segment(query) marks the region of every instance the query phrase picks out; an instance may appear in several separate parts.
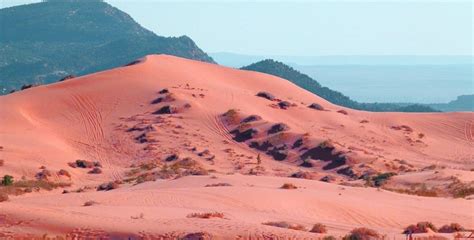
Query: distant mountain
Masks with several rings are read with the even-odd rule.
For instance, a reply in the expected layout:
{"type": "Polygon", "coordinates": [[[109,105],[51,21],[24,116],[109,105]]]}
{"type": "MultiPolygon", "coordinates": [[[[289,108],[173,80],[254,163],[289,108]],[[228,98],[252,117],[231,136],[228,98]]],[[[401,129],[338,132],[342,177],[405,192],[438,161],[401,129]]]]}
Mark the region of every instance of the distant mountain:
{"type": "Polygon", "coordinates": [[[222,65],[239,68],[264,59],[273,59],[289,65],[316,66],[339,65],[367,65],[371,66],[390,65],[400,65],[404,66],[409,65],[449,65],[453,64],[460,65],[471,65],[474,61],[473,56],[466,55],[438,56],[421,56],[399,55],[350,55],[346,56],[342,55],[320,56],[298,56],[276,55],[251,55],[223,52],[218,52],[208,54],[216,61],[222,65]]]}
{"type": "Polygon", "coordinates": [[[165,37],[159,36],[141,26],[127,14],[104,2],[97,0],[49,0],[39,3],[0,9],[0,90],[5,93],[18,88],[23,84],[46,83],[57,80],[67,75],[82,75],[123,65],[143,56],[149,54],[161,53],[214,63],[213,59],[204,52],[187,36],[175,37],[165,37]]]}
{"type": "Polygon", "coordinates": [[[451,101],[447,103],[429,104],[427,105],[435,109],[442,111],[447,111],[451,112],[456,111],[474,111],[474,95],[461,95],[463,96],[458,96],[456,100],[451,101]]]}
{"type": "Polygon", "coordinates": [[[240,68],[244,70],[250,70],[270,74],[286,79],[303,88],[327,100],[332,103],[343,106],[355,109],[370,111],[385,112],[383,111],[400,112],[436,112],[436,110],[428,106],[412,104],[414,105],[407,105],[391,103],[360,103],[353,100],[339,92],[320,85],[318,82],[307,75],[301,73],[289,66],[281,62],[269,59],[268,59],[240,68]]]}

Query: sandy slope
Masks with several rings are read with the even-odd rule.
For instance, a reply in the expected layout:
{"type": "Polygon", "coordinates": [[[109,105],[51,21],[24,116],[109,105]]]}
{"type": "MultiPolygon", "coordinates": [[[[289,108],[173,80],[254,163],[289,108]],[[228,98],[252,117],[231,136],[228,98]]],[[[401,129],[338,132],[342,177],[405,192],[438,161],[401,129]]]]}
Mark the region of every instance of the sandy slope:
{"type": "Polygon", "coordinates": [[[76,228],[86,228],[111,232],[145,232],[149,234],[205,230],[216,236],[263,236],[267,234],[313,238],[314,234],[260,225],[265,221],[283,220],[303,224],[307,227],[316,222],[325,223],[334,235],[342,234],[357,226],[369,226],[387,234],[397,233],[407,224],[427,220],[442,224],[455,221],[474,229],[473,201],[463,199],[425,198],[363,188],[344,187],[312,180],[265,177],[260,175],[287,177],[298,171],[310,172],[318,179],[329,174],[339,182],[346,182],[355,177],[337,171],[348,167],[359,176],[366,172],[398,172],[392,186],[403,185],[410,181],[418,183],[437,177],[437,183],[447,185],[450,175],[469,185],[473,181],[473,113],[447,113],[414,114],[361,112],[336,106],[282,79],[261,73],[237,70],[210,64],[163,55],[146,57],[141,63],[35,88],[0,97],[0,157],[5,163],[0,169],[0,175],[9,174],[17,178],[33,178],[42,165],[54,173],[63,168],[72,174],[71,179],[52,174],[49,181],[71,181],[74,189],[84,186],[94,186],[107,181],[125,179],[131,165],[155,161],[162,163],[169,154],[176,153],[181,158],[194,158],[203,168],[217,171],[218,179],[212,179],[206,176],[164,180],[132,186],[126,183],[114,191],[60,194],[60,190],[22,195],[0,204],[2,211],[11,221],[22,220],[22,224],[0,224],[5,233],[64,233],[76,228]],[[312,160],[313,167],[301,168],[300,154],[328,139],[337,151],[346,156],[344,164],[327,170],[323,161],[312,160]],[[252,140],[290,146],[299,138],[305,139],[302,147],[287,150],[288,156],[282,161],[275,161],[272,156],[248,146],[252,140]],[[87,170],[69,167],[68,163],[77,159],[99,161],[103,166],[103,174],[87,174],[87,170]],[[244,142],[236,142],[230,131],[237,127],[253,128],[259,131],[255,138],[244,142]],[[187,214],[201,211],[222,211],[228,219],[207,220],[186,218],[187,214]],[[234,108],[238,121],[252,114],[260,115],[261,120],[242,126],[231,122],[223,114],[234,108]],[[254,96],[260,91],[266,91],[293,104],[287,109],[280,109],[277,102],[254,96]],[[284,123],[288,128],[280,134],[266,134],[267,129],[277,123],[284,123]],[[170,100],[152,105],[153,99],[167,95],[157,93],[166,87],[171,93],[170,100]],[[152,113],[167,104],[177,109],[177,113],[158,115],[152,113]],[[232,183],[232,187],[203,188],[205,184],[218,181],[232,183]],[[281,184],[290,181],[305,188],[295,190],[278,189],[281,184]],[[321,104],[327,111],[318,111],[306,107],[311,103],[321,104]],[[101,204],[90,207],[80,207],[86,200],[95,200],[101,204]],[[256,172],[256,157],[259,153],[263,161],[256,172]],[[144,212],[144,219],[130,218],[144,212]],[[251,172],[260,176],[242,176],[251,172]],[[223,173],[240,173],[227,176],[223,173]],[[347,114],[336,112],[343,109],[347,114]],[[199,155],[205,149],[208,153],[199,155]]]}

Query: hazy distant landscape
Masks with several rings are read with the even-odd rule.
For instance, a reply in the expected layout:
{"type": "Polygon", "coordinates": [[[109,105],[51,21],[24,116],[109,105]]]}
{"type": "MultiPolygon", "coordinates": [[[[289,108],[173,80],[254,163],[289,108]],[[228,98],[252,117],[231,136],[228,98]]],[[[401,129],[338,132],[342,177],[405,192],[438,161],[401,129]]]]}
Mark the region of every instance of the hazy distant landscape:
{"type": "Polygon", "coordinates": [[[473,62],[471,56],[314,56],[265,56],[245,55],[229,53],[210,53],[214,60],[223,65],[234,67],[240,67],[261,60],[269,58],[284,62],[299,71],[308,75],[326,87],[339,91],[356,101],[365,102],[382,102],[427,103],[445,103],[453,100],[462,95],[470,95],[474,94],[473,79],[473,62]]]}
{"type": "Polygon", "coordinates": [[[467,94],[473,94],[473,77],[472,73],[473,65],[349,65],[313,66],[293,65],[293,67],[307,74],[316,79],[322,84],[328,87],[342,92],[352,98],[359,101],[366,102],[394,102],[441,103],[451,101],[460,95],[467,94]]]}

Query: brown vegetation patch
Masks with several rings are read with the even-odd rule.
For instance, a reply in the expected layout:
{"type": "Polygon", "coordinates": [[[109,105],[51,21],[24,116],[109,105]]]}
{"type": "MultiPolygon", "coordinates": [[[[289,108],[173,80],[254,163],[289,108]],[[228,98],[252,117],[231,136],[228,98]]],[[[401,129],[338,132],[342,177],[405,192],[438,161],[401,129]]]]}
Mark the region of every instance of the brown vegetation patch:
{"type": "Polygon", "coordinates": [[[224,218],[224,214],[220,212],[207,212],[205,213],[192,213],[188,215],[187,214],[187,218],[200,218],[204,219],[217,218],[224,218]]]}
{"type": "Polygon", "coordinates": [[[204,186],[206,187],[225,187],[232,186],[231,184],[227,183],[216,183],[212,184],[208,184],[204,186]]]}
{"type": "Polygon", "coordinates": [[[318,224],[313,225],[312,230],[311,228],[310,232],[317,233],[327,233],[327,229],[326,226],[320,223],[316,223],[318,224]]]}
{"type": "Polygon", "coordinates": [[[289,229],[302,231],[306,231],[306,229],[303,225],[291,223],[284,221],[281,221],[277,222],[265,222],[261,224],[266,225],[276,227],[289,229]]]}
{"type": "Polygon", "coordinates": [[[433,223],[427,221],[423,222],[418,222],[415,226],[414,224],[407,226],[403,232],[404,234],[408,234],[413,233],[413,234],[420,233],[428,233],[430,228],[432,232],[437,232],[438,229],[436,227],[433,223]]]}
{"type": "Polygon", "coordinates": [[[297,189],[298,187],[291,183],[285,183],[279,188],[284,189],[297,189]]]}
{"type": "Polygon", "coordinates": [[[362,227],[361,228],[357,228],[352,230],[349,234],[343,237],[343,240],[370,240],[381,239],[382,237],[379,233],[374,230],[362,227]]]}

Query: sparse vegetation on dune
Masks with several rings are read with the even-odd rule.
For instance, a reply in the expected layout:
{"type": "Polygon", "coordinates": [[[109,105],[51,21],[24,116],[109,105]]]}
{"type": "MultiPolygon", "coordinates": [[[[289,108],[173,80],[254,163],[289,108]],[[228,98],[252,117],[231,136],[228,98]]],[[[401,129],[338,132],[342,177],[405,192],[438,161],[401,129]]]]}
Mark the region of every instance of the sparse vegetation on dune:
{"type": "Polygon", "coordinates": [[[443,225],[441,228],[439,228],[438,232],[443,233],[451,233],[463,231],[466,229],[459,224],[457,223],[452,223],[450,224],[443,225]]]}
{"type": "Polygon", "coordinates": [[[317,233],[327,233],[327,230],[326,226],[320,223],[316,223],[318,224],[314,224],[311,230],[310,231],[310,232],[317,233]]]}
{"type": "Polygon", "coordinates": [[[5,175],[0,186],[0,195],[2,195],[4,199],[8,199],[8,195],[15,195],[15,196],[36,191],[45,190],[50,191],[54,189],[68,187],[72,184],[63,182],[53,182],[45,180],[24,180],[14,181],[12,176],[5,175]]]}
{"type": "Polygon", "coordinates": [[[291,183],[285,183],[279,188],[284,189],[297,189],[298,187],[291,183]]]}
{"type": "Polygon", "coordinates": [[[368,228],[362,227],[361,228],[357,228],[352,230],[350,233],[343,237],[343,240],[373,240],[382,239],[382,236],[376,231],[368,228]]]}
{"type": "Polygon", "coordinates": [[[265,225],[282,228],[290,229],[295,230],[304,231],[308,230],[304,226],[299,224],[291,223],[284,221],[275,222],[269,221],[271,222],[265,222],[261,224],[265,225]]]}
{"type": "Polygon", "coordinates": [[[192,213],[186,216],[189,218],[200,218],[204,219],[217,218],[224,218],[224,214],[220,212],[208,212],[204,213],[192,213]]]}
{"type": "Polygon", "coordinates": [[[225,187],[232,186],[231,184],[227,183],[217,183],[213,184],[208,184],[204,186],[206,187],[225,187]]]}
{"type": "Polygon", "coordinates": [[[419,222],[416,224],[409,225],[408,228],[407,226],[403,232],[404,234],[411,233],[426,233],[430,230],[434,232],[437,232],[438,230],[434,224],[428,221],[423,221],[425,222],[419,222]]]}

